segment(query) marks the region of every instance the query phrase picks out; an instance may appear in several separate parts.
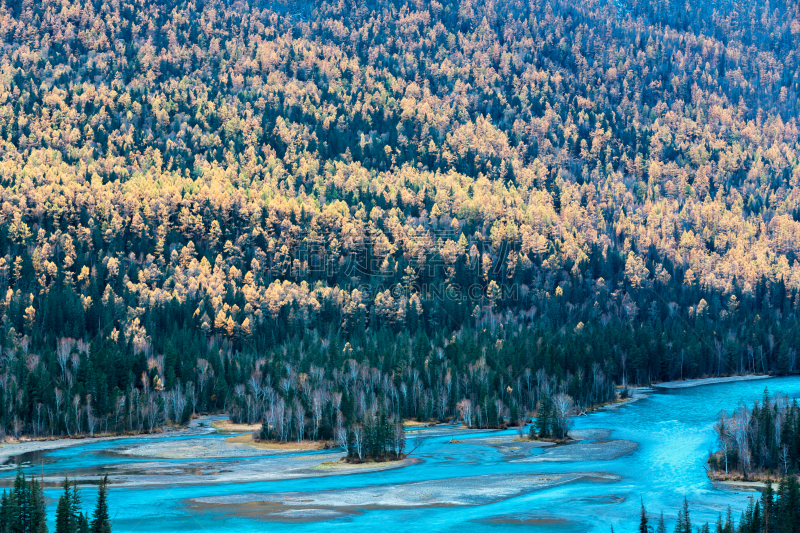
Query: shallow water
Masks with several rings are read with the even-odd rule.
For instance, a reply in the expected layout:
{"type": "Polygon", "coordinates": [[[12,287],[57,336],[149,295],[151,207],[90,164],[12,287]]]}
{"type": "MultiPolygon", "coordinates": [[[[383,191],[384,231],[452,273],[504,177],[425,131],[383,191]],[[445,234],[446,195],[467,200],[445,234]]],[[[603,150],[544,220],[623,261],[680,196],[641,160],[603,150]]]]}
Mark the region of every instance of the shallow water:
{"type": "MultiPolygon", "coordinates": [[[[371,473],[247,483],[207,483],[209,472],[238,472],[259,459],[215,459],[193,460],[157,459],[118,454],[122,450],[153,439],[122,439],[17,456],[11,460],[22,463],[27,473],[55,479],[68,475],[83,478],[108,472],[113,484],[110,499],[115,532],[188,532],[335,531],[345,527],[350,531],[372,530],[417,531],[546,531],[550,532],[607,531],[612,523],[617,531],[635,530],[641,499],[654,518],[663,510],[669,523],[686,496],[694,522],[711,521],[730,504],[737,518],[751,494],[717,490],[706,478],[704,467],[708,452],[714,447],[713,425],[720,410],[732,411],[741,399],[750,404],[761,397],[765,387],[795,397],[800,396],[800,377],[720,384],[658,392],[623,407],[576,418],[575,429],[610,428],[609,439],[637,442],[637,449],[610,460],[540,461],[560,448],[530,448],[517,455],[497,446],[470,444],[467,439],[513,435],[514,431],[459,434],[435,431],[414,454],[424,462],[403,468],[371,473]],[[565,482],[538,490],[525,485],[523,475],[564,474],[565,482]],[[273,500],[269,503],[219,504],[220,497],[239,500],[273,500]],[[386,501],[408,503],[407,508],[379,508],[386,501]],[[495,489],[497,480],[509,479],[507,487],[495,489]],[[314,511],[304,511],[304,499],[314,511]],[[463,443],[449,443],[454,437],[463,443]]],[[[53,517],[60,490],[55,486],[47,486],[48,514],[53,517]]],[[[94,504],[95,489],[90,484],[81,489],[87,510],[94,504]]],[[[0,483],[7,485],[15,472],[11,469],[0,472],[0,483]]],[[[585,441],[595,447],[602,447],[605,439],[585,441]]],[[[300,461],[291,455],[280,460],[300,461]]],[[[212,435],[203,438],[226,438],[212,435]]]]}

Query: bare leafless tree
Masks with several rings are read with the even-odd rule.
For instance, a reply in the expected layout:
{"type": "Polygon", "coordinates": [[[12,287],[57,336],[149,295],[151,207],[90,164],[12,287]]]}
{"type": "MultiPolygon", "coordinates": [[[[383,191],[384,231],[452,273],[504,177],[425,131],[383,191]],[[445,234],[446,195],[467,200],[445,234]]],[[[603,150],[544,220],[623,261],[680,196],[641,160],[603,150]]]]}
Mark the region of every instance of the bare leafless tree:
{"type": "Polygon", "coordinates": [[[571,418],[574,405],[573,399],[569,396],[560,392],[553,397],[553,403],[555,411],[556,424],[554,430],[555,436],[562,439],[566,437],[571,427],[571,418]]]}
{"type": "Polygon", "coordinates": [[[363,459],[364,433],[362,425],[354,425],[352,428],[353,444],[357,454],[360,460],[363,459]]]}

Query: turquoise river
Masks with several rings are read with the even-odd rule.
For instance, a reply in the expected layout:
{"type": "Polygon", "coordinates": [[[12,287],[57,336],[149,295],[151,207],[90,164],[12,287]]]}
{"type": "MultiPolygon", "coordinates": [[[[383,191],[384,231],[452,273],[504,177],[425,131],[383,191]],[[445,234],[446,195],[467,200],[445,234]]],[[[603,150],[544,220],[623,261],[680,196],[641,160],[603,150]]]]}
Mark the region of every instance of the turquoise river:
{"type": "Polygon", "coordinates": [[[713,424],[721,410],[733,411],[741,400],[750,404],[761,397],[765,388],[792,397],[800,397],[800,377],[722,383],[682,389],[657,390],[632,403],[575,418],[574,431],[583,441],[557,448],[518,447],[511,441],[516,432],[465,432],[454,427],[408,432],[414,465],[381,471],[310,477],[285,469],[299,465],[315,466],[331,456],[329,452],[252,457],[206,458],[170,458],[122,453],[132,448],[158,443],[178,449],[183,441],[227,438],[210,432],[199,435],[105,440],[10,457],[0,472],[0,485],[9,486],[18,464],[27,474],[45,477],[49,517],[53,517],[60,490],[57,481],[67,475],[80,480],[85,508],[92,509],[96,493],[95,479],[107,472],[111,483],[110,503],[115,533],[150,532],[374,531],[609,531],[612,524],[616,531],[635,531],[641,500],[654,518],[663,511],[670,527],[685,496],[689,501],[693,522],[712,521],[730,505],[737,519],[752,493],[721,490],[708,481],[704,468],[709,451],[714,448],[713,424]]]}

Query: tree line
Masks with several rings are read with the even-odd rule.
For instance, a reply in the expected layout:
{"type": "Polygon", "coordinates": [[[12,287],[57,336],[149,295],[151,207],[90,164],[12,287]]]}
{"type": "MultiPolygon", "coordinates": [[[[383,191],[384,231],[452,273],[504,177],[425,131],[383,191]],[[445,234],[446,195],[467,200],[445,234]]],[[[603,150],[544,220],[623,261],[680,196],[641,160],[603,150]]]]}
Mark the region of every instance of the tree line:
{"type": "MultiPolygon", "coordinates": [[[[0,502],[0,533],[44,533],[48,531],[44,496],[41,482],[33,478],[28,479],[22,471],[18,471],[11,489],[3,492],[0,502]]],[[[77,484],[65,478],[63,486],[64,491],[59,499],[55,515],[55,533],[111,533],[112,529],[107,498],[108,494],[108,480],[106,475],[100,480],[96,504],[91,517],[82,511],[82,500],[77,484]]]]}

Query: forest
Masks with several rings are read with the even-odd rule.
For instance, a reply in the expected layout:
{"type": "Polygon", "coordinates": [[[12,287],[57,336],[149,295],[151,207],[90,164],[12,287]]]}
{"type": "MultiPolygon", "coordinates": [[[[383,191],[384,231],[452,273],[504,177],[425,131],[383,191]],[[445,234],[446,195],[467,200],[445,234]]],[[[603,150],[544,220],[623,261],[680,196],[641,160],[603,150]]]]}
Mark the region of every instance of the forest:
{"type": "Polygon", "coordinates": [[[709,457],[711,476],[721,479],[772,477],[796,473],[800,468],[800,409],[795,398],[791,403],[787,397],[779,393],[773,396],[765,389],[762,401],[756,403],[751,407],[742,402],[730,417],[723,410],[715,427],[719,451],[709,457]]]}
{"type": "MultiPolygon", "coordinates": [[[[800,485],[795,475],[780,479],[777,492],[771,482],[767,482],[766,487],[759,498],[750,497],[747,508],[740,515],[738,525],[729,507],[724,516],[721,512],[713,530],[717,533],[794,533],[800,530],[800,485]]],[[[673,531],[677,533],[711,533],[712,526],[706,523],[701,526],[693,526],[688,502],[685,498],[683,507],[678,511],[673,531]]],[[[642,502],[638,533],[668,533],[663,512],[657,521],[650,518],[642,502]]]]}
{"type": "MultiPolygon", "coordinates": [[[[43,481],[38,481],[34,478],[28,479],[20,469],[14,480],[12,488],[8,491],[4,490],[0,499],[0,533],[47,533],[46,501],[43,491],[43,481]]],[[[99,482],[97,499],[91,518],[82,509],[82,498],[77,484],[65,478],[63,484],[64,491],[59,499],[55,515],[55,533],[112,533],[112,520],[109,515],[108,496],[108,479],[106,474],[99,482]]]]}
{"type": "Polygon", "coordinates": [[[687,11],[680,2],[381,0],[371,2],[4,0],[0,1],[0,294],[0,432],[15,437],[149,432],[205,412],[228,412],[234,420],[267,424],[269,439],[332,439],[371,427],[392,427],[403,419],[460,420],[473,427],[494,427],[530,416],[542,398],[565,397],[578,412],[617,399],[617,386],[705,376],[796,372],[800,278],[798,81],[800,26],[797,1],[705,3],[687,11]]]}

